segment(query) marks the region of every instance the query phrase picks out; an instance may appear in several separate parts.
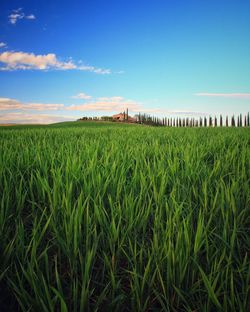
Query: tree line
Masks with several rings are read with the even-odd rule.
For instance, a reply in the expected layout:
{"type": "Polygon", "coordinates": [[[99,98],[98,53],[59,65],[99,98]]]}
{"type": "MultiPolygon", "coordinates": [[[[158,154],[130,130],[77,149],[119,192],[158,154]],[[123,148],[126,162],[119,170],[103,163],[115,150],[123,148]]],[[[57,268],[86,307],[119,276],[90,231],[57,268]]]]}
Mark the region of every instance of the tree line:
{"type": "Polygon", "coordinates": [[[218,119],[216,115],[214,118],[211,116],[207,117],[191,118],[188,117],[184,118],[176,117],[166,118],[168,117],[161,118],[153,116],[146,114],[141,114],[139,113],[136,117],[138,123],[150,125],[155,126],[178,127],[224,127],[222,126],[231,127],[250,127],[250,117],[249,113],[244,116],[240,113],[237,117],[233,115],[230,119],[227,115],[224,119],[221,114],[218,119]]]}
{"type": "MultiPolygon", "coordinates": [[[[207,116],[196,118],[184,117],[186,118],[174,117],[167,117],[161,118],[149,115],[150,114],[142,114],[140,113],[134,116],[135,121],[133,122],[136,123],[154,126],[177,127],[225,127],[250,127],[250,115],[249,113],[245,115],[240,114],[237,116],[234,115],[229,118],[227,115],[224,119],[222,115],[218,117],[216,116],[212,117],[212,116],[207,117],[207,116]]],[[[116,122],[112,116],[93,117],[89,117],[85,116],[77,120],[80,121],[112,121],[116,122]]],[[[128,122],[129,115],[128,114],[128,108],[125,114],[125,110],[122,115],[124,115],[123,122],[128,122]]]]}

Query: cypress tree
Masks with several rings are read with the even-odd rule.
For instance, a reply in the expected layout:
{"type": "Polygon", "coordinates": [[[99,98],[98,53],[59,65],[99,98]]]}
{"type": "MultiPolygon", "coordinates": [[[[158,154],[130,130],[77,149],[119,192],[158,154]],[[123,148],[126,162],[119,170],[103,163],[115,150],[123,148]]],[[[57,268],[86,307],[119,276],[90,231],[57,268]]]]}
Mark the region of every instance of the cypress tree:
{"type": "Polygon", "coordinates": [[[247,127],[247,116],[245,114],[244,121],[244,127],[247,127]]]}
{"type": "Polygon", "coordinates": [[[200,119],[199,126],[202,127],[202,118],[200,116],[200,119]]]}
{"type": "Polygon", "coordinates": [[[214,127],[217,127],[217,117],[215,115],[214,123],[214,127]]]}
{"type": "Polygon", "coordinates": [[[209,116],[209,127],[212,127],[212,118],[213,117],[209,116]]]}
{"type": "Polygon", "coordinates": [[[231,126],[234,127],[235,127],[235,119],[234,114],[231,119],[231,126]]]}
{"type": "Polygon", "coordinates": [[[249,127],[250,125],[250,116],[248,111],[247,118],[247,127],[249,127]]]}
{"type": "Polygon", "coordinates": [[[242,127],[242,114],[240,114],[239,119],[239,126],[242,127]]]}
{"type": "Polygon", "coordinates": [[[221,114],[220,117],[220,127],[223,127],[223,118],[221,114]]]}
{"type": "Polygon", "coordinates": [[[204,117],[204,127],[207,127],[207,119],[208,118],[204,117]]]}
{"type": "Polygon", "coordinates": [[[228,127],[229,126],[228,117],[227,115],[226,117],[226,127],[228,127]]]}
{"type": "Polygon", "coordinates": [[[240,127],[240,123],[239,116],[237,118],[237,127],[240,127]]]}

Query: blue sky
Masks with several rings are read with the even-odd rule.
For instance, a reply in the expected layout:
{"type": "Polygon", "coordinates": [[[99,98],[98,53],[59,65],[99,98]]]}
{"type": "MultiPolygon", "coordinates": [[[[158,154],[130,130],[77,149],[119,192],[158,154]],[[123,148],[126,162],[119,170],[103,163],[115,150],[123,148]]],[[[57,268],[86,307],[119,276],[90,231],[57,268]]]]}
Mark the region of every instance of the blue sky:
{"type": "Polygon", "coordinates": [[[127,107],[132,115],[140,111],[160,116],[202,116],[206,114],[220,114],[245,113],[250,110],[250,2],[239,0],[213,0],[201,1],[195,0],[135,1],[97,1],[93,0],[81,1],[28,1],[2,0],[0,4],[0,123],[13,122],[35,122],[44,123],[75,119],[82,116],[98,116],[116,113],[127,107]]]}

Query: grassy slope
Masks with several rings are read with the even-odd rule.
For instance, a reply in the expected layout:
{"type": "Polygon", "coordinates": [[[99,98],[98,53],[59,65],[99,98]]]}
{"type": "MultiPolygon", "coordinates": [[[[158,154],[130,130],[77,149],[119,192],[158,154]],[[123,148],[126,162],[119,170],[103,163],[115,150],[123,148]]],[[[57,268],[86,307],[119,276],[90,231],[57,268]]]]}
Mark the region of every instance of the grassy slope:
{"type": "Polygon", "coordinates": [[[141,126],[137,124],[131,124],[115,122],[97,121],[99,122],[93,121],[80,121],[78,122],[74,121],[70,121],[68,122],[63,122],[51,124],[47,124],[43,125],[44,124],[29,124],[25,125],[21,124],[16,124],[0,125],[0,129],[2,130],[7,129],[5,130],[16,129],[28,129],[49,128],[83,128],[91,128],[110,127],[114,128],[117,127],[121,128],[122,127],[141,126]]]}
{"type": "Polygon", "coordinates": [[[177,129],[142,127],[109,123],[65,123],[46,126],[26,126],[4,127],[0,129],[0,179],[1,207],[0,221],[1,305],[10,308],[10,301],[25,311],[68,311],[144,311],[153,310],[176,311],[246,311],[249,304],[249,288],[250,278],[249,259],[250,193],[249,189],[250,171],[249,129],[177,129]],[[19,304],[14,302],[14,295],[19,304]]]}

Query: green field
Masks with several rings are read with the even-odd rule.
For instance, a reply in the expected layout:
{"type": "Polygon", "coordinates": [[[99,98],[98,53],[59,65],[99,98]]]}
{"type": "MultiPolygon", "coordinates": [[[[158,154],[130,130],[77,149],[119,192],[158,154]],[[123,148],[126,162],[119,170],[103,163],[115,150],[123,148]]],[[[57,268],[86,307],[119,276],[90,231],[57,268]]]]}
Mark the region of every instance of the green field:
{"type": "Polygon", "coordinates": [[[138,125],[125,125],[110,123],[76,122],[42,126],[0,127],[0,311],[138,311],[249,311],[250,301],[250,141],[250,130],[242,128],[157,128],[138,125]]]}

